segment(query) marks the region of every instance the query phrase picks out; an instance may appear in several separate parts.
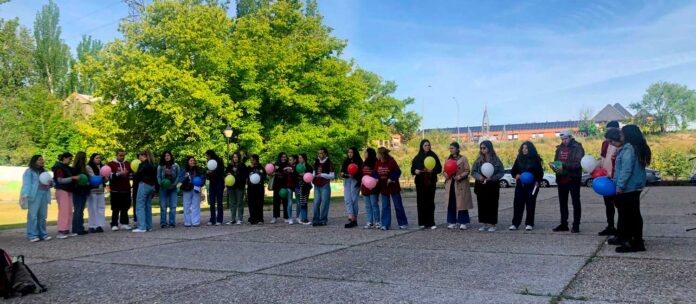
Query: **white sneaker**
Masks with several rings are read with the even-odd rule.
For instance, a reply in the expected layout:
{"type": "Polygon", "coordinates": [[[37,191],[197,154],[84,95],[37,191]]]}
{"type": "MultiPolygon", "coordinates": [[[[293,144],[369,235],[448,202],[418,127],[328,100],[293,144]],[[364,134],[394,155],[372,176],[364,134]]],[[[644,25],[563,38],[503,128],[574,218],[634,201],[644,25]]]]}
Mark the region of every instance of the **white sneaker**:
{"type": "Polygon", "coordinates": [[[385,227],[380,227],[379,229],[384,231],[389,230],[385,227]]]}
{"type": "Polygon", "coordinates": [[[381,229],[381,224],[380,223],[376,223],[375,225],[374,223],[374,227],[377,229],[381,229]]]}
{"type": "Polygon", "coordinates": [[[36,237],[32,238],[28,241],[33,242],[37,242],[41,240],[40,238],[36,237]]]}
{"type": "Polygon", "coordinates": [[[75,237],[79,235],[76,233],[70,233],[66,236],[73,237],[75,237]]]}
{"type": "Polygon", "coordinates": [[[290,225],[293,225],[294,223],[295,222],[291,219],[288,221],[286,222],[290,225]]]}
{"type": "Polygon", "coordinates": [[[408,226],[406,225],[402,225],[398,227],[400,228],[398,229],[404,230],[408,229],[408,226]]]}
{"type": "Polygon", "coordinates": [[[374,225],[370,223],[368,223],[362,228],[365,229],[370,229],[374,227],[374,225]]]}
{"type": "Polygon", "coordinates": [[[457,224],[448,224],[447,227],[447,229],[455,229],[456,225],[457,224]]]}
{"type": "Polygon", "coordinates": [[[51,236],[47,236],[42,239],[44,241],[48,241],[52,239],[52,237],[51,236]]]}
{"type": "Polygon", "coordinates": [[[120,229],[125,230],[131,230],[132,228],[128,225],[122,225],[121,224],[120,229]]]}
{"type": "Polygon", "coordinates": [[[467,230],[468,228],[466,224],[461,224],[459,227],[460,230],[467,230]]]}
{"type": "Polygon", "coordinates": [[[270,222],[270,224],[275,224],[277,222],[277,218],[273,218],[270,222]]]}
{"type": "Polygon", "coordinates": [[[518,229],[518,227],[514,225],[510,225],[508,229],[511,231],[519,230],[518,229]]]}
{"type": "Polygon", "coordinates": [[[497,226],[490,226],[492,227],[488,228],[488,232],[495,232],[497,230],[496,227],[497,226]]]}
{"type": "Polygon", "coordinates": [[[284,223],[289,223],[289,220],[288,219],[284,219],[284,223]]]}
{"type": "Polygon", "coordinates": [[[220,226],[223,224],[221,223],[216,223],[215,226],[220,226]]]}
{"type": "Polygon", "coordinates": [[[209,222],[208,221],[207,226],[212,226],[215,224],[211,222],[209,222]]]}
{"type": "Polygon", "coordinates": [[[430,229],[432,230],[436,230],[437,228],[437,226],[431,226],[430,229]]]}
{"type": "Polygon", "coordinates": [[[112,226],[111,229],[113,231],[118,231],[119,229],[119,227],[117,226],[112,226]]]}
{"type": "Polygon", "coordinates": [[[144,233],[148,231],[146,230],[141,229],[137,228],[139,229],[133,229],[132,232],[135,233],[144,233]]]}
{"type": "Polygon", "coordinates": [[[422,225],[418,227],[420,228],[418,229],[425,229],[426,227],[422,225]]]}
{"type": "Polygon", "coordinates": [[[487,229],[487,227],[485,226],[483,226],[479,228],[478,231],[486,231],[487,229]]]}
{"type": "Polygon", "coordinates": [[[526,225],[525,230],[527,231],[531,231],[533,230],[533,226],[529,225],[526,225]]]}
{"type": "Polygon", "coordinates": [[[300,218],[298,216],[295,220],[296,223],[301,223],[302,222],[300,218]]]}
{"type": "Polygon", "coordinates": [[[228,221],[224,224],[226,225],[230,225],[233,224],[233,221],[228,221]]]}
{"type": "Polygon", "coordinates": [[[64,239],[68,238],[68,234],[60,233],[59,232],[56,236],[56,238],[60,239],[64,239]]]}
{"type": "Polygon", "coordinates": [[[244,223],[240,220],[239,219],[236,223],[236,225],[241,225],[244,223]]]}

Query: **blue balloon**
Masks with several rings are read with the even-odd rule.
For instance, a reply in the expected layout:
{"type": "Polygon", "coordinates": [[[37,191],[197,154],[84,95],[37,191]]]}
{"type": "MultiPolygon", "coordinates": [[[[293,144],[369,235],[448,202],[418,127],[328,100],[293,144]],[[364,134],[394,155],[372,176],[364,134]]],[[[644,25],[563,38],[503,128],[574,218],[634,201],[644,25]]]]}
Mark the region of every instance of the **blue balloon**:
{"type": "Polygon", "coordinates": [[[96,187],[100,186],[103,182],[103,178],[100,176],[96,175],[91,177],[90,176],[89,182],[91,187],[96,187]]]}
{"type": "Polygon", "coordinates": [[[523,185],[528,185],[534,183],[534,177],[532,173],[528,172],[523,172],[520,176],[520,180],[523,185]]]}
{"type": "Polygon", "coordinates": [[[203,186],[204,184],[204,180],[201,178],[197,176],[193,178],[193,185],[199,187],[203,186]]]}
{"type": "Polygon", "coordinates": [[[592,187],[595,192],[600,195],[605,196],[612,196],[616,194],[616,186],[612,180],[605,176],[596,178],[592,182],[592,187]]]}

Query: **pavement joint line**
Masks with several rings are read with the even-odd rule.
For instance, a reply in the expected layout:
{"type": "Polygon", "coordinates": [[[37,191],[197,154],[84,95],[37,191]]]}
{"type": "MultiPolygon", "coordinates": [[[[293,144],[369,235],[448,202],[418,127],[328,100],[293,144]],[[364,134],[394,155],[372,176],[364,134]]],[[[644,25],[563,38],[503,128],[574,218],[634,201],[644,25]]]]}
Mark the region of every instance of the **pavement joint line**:
{"type": "Polygon", "coordinates": [[[381,248],[398,249],[405,249],[403,250],[411,249],[415,249],[427,251],[440,252],[460,252],[475,253],[498,254],[523,255],[524,256],[538,256],[561,257],[578,257],[587,258],[591,255],[566,255],[562,254],[540,253],[533,253],[517,252],[495,251],[475,250],[453,249],[443,249],[421,248],[416,248],[406,247],[408,248],[400,247],[392,247],[380,246],[381,248]]]}
{"type": "Polygon", "coordinates": [[[176,267],[142,264],[138,264],[122,262],[117,262],[94,260],[80,260],[80,258],[75,259],[58,259],[54,261],[84,262],[87,263],[101,264],[118,265],[123,266],[142,267],[156,269],[162,269],[177,270],[190,271],[211,272],[223,274],[227,273],[233,276],[241,274],[248,273],[239,271],[229,270],[208,269],[194,268],[176,267]]]}
{"type": "Polygon", "coordinates": [[[594,251],[592,255],[587,258],[585,262],[577,271],[564,287],[561,290],[558,295],[550,300],[550,303],[554,301],[554,300],[561,301],[570,296],[566,294],[573,283],[577,280],[579,275],[585,267],[592,263],[597,256],[600,250],[605,247],[605,242],[608,238],[606,236],[604,241],[600,242],[596,249],[594,251]]]}
{"type": "Polygon", "coordinates": [[[647,260],[652,261],[675,262],[685,262],[692,263],[696,264],[696,260],[681,259],[677,258],[671,259],[667,258],[653,257],[652,256],[648,257],[625,256],[606,255],[602,255],[604,256],[597,256],[593,258],[604,259],[615,259],[630,260],[635,262],[638,261],[645,261],[647,260]]]}

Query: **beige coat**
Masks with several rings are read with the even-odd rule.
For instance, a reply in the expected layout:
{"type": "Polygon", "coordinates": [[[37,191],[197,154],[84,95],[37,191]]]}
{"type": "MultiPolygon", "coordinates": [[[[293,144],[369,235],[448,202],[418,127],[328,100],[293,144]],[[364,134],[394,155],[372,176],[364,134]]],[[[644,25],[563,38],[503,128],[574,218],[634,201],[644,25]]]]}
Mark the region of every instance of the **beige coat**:
{"type": "MultiPolygon", "coordinates": [[[[457,207],[457,211],[473,209],[472,196],[470,188],[469,179],[470,167],[467,158],[462,155],[457,162],[458,165],[456,177],[462,179],[455,182],[455,191],[457,207]]],[[[450,188],[454,178],[450,177],[445,180],[444,207],[446,211],[449,203],[450,188]]]]}

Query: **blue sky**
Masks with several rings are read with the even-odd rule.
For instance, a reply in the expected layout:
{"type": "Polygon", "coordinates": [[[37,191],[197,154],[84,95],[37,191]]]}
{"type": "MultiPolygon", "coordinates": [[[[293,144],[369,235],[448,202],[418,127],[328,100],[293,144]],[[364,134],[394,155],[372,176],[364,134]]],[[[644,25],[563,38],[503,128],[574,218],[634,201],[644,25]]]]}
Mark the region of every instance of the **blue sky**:
{"type": "MultiPolygon", "coordinates": [[[[484,106],[488,106],[491,123],[497,124],[577,119],[582,108],[598,111],[606,104],[619,102],[625,105],[640,100],[647,87],[657,81],[670,81],[696,87],[696,1],[515,1],[319,0],[319,10],[325,17],[325,24],[333,28],[333,35],[349,41],[343,56],[399,85],[397,97],[411,96],[417,100],[413,110],[425,115],[424,124],[426,128],[455,126],[457,121],[455,99],[459,102],[461,126],[480,125],[484,106]]],[[[64,40],[74,47],[84,33],[107,42],[117,36],[118,19],[127,15],[127,8],[119,0],[57,0],[61,13],[64,40]]],[[[0,18],[19,17],[22,23],[31,27],[36,13],[48,0],[12,0],[9,4],[0,5],[0,18]]]]}

